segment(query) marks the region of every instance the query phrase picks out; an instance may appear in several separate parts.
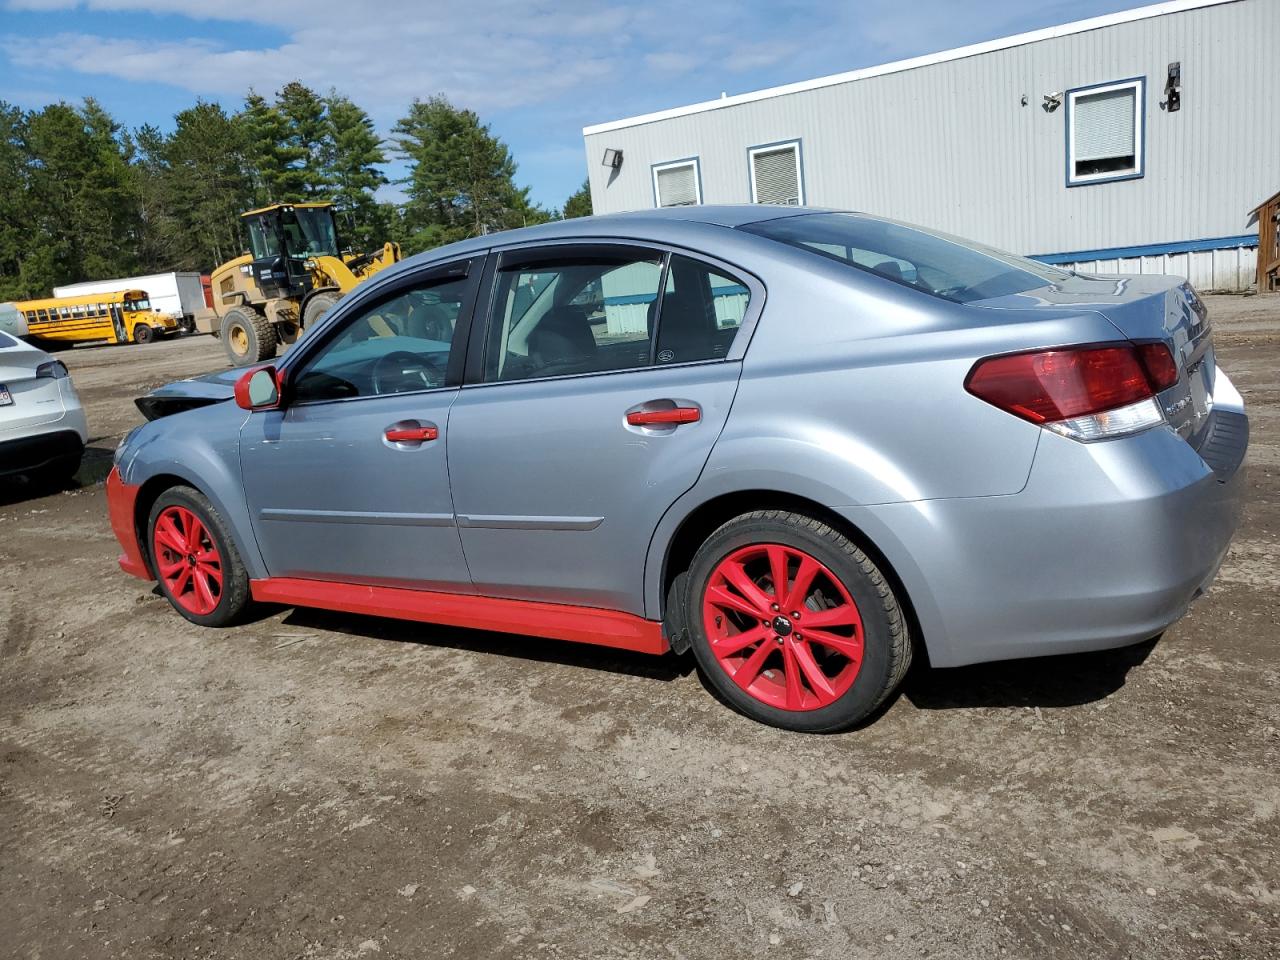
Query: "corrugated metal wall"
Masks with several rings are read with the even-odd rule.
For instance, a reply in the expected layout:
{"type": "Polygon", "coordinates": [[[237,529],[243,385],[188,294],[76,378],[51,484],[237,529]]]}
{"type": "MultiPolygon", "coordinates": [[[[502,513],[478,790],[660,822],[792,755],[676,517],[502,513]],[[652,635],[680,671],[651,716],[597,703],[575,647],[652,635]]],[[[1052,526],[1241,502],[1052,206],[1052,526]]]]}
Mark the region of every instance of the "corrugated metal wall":
{"type": "Polygon", "coordinates": [[[1111,274],[1155,274],[1185,277],[1201,292],[1244,292],[1256,285],[1257,248],[1238,247],[1228,249],[1200,251],[1147,256],[1069,262],[1058,265],[1084,273],[1111,274]]]}
{"type": "Polygon", "coordinates": [[[1027,254],[1045,254],[1233,236],[1251,232],[1246,212],[1280,188],[1280,112],[1264,90],[1275,92],[1280,0],[1243,0],[1130,22],[943,63],[590,135],[585,138],[593,201],[597,213],[653,207],[651,164],[698,156],[705,203],[750,202],[748,147],[800,138],[808,204],[866,211],[931,226],[1027,254]],[[1140,179],[1067,188],[1065,184],[1065,106],[1050,113],[1040,108],[1044,94],[1137,76],[1146,76],[1145,176],[1140,179]],[[1168,63],[1182,64],[1182,110],[1170,114],[1159,108],[1168,63]],[[625,151],[620,172],[600,165],[606,146],[625,151]]]}

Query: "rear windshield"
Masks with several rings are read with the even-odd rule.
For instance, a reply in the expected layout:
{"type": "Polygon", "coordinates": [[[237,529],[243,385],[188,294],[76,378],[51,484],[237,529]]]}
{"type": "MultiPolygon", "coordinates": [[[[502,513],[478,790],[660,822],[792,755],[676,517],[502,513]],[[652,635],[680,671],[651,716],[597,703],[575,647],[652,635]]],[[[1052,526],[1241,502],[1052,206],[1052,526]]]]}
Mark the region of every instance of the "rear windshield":
{"type": "Polygon", "coordinates": [[[19,346],[19,341],[0,330],[0,349],[4,349],[12,347],[19,346]]]}
{"type": "Polygon", "coordinates": [[[844,213],[816,213],[747,224],[739,229],[794,246],[942,298],[958,302],[970,302],[1019,293],[1069,278],[1071,273],[972,242],[889,220],[844,213]]]}

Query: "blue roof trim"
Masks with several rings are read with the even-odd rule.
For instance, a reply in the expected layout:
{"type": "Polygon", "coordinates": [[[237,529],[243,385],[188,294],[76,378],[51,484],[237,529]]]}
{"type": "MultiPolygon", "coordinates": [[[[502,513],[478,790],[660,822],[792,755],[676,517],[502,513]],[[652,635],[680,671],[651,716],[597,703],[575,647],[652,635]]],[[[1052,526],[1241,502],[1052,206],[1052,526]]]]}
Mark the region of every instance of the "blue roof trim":
{"type": "Polygon", "coordinates": [[[1246,234],[1236,236],[1137,246],[1109,248],[1047,254],[1030,254],[1029,259],[1052,264],[1170,254],[1258,246],[1258,234],[1246,234]]]}

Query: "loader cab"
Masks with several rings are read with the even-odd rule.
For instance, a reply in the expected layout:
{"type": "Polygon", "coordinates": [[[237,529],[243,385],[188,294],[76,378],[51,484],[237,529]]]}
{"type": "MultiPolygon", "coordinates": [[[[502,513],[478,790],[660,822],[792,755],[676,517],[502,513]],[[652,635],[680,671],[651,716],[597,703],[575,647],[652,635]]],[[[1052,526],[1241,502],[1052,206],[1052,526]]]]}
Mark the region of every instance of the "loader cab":
{"type": "Polygon", "coordinates": [[[312,288],[312,277],[306,263],[317,256],[338,256],[338,246],[331,204],[277,204],[243,214],[252,256],[251,270],[255,282],[266,298],[296,298],[305,295],[312,288]]]}

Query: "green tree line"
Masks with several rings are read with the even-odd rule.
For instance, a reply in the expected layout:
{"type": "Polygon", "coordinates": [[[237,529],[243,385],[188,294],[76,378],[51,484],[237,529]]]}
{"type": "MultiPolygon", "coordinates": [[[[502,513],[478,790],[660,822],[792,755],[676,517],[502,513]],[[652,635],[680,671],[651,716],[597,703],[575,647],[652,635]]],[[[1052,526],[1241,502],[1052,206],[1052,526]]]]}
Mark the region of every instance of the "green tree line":
{"type": "Polygon", "coordinates": [[[557,212],[538,206],[515,180],[516,164],[508,148],[473,111],[457,108],[443,97],[415,100],[384,142],[366,111],[334,90],[325,96],[295,81],[269,99],[251,90],[238,113],[202,99],[176,115],[169,133],[150,124],[128,131],[91,97],[78,106],[60,102],[29,112],[0,100],[0,301],[47,295],[54,285],[171,270],[209,270],[245,250],[238,214],[272,202],[334,201],[341,242],[357,251],[371,250],[389,239],[399,242],[408,254],[472,236],[591,212],[586,183],[557,212]],[[393,158],[405,162],[404,203],[379,202],[376,192],[389,181],[381,168],[393,158]]]}

